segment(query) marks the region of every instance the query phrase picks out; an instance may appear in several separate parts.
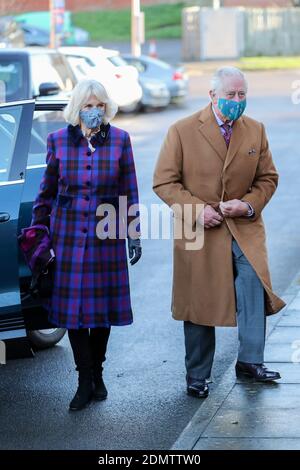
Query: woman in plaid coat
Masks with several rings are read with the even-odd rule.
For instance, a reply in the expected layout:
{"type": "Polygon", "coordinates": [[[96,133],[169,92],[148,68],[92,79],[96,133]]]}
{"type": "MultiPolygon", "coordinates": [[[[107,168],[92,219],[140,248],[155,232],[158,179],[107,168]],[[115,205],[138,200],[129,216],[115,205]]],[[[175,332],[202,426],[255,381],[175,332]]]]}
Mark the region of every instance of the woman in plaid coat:
{"type": "Polygon", "coordinates": [[[109,98],[103,86],[95,80],[84,80],[76,85],[64,113],[68,126],[49,135],[47,145],[47,165],[37,198],[34,203],[32,224],[44,224],[49,227],[56,258],[53,289],[52,295],[46,305],[51,323],[59,327],[67,328],[79,376],[79,386],[70,406],[71,411],[83,408],[93,398],[103,400],[108,394],[102,378],[102,368],[111,326],[132,324],[132,319],[125,239],[127,235],[131,264],[135,264],[141,256],[141,251],[138,228],[138,217],[128,217],[127,229],[133,226],[137,230],[127,231],[122,239],[120,235],[122,227],[118,223],[114,237],[103,232],[114,227],[112,214],[124,223],[124,214],[120,215],[120,196],[127,198],[126,210],[134,204],[138,204],[138,191],[131,145],[128,133],[110,125],[109,121],[114,117],[117,107],[109,98]],[[108,213],[98,208],[104,207],[108,213]],[[102,231],[98,228],[105,227],[102,231]]]}

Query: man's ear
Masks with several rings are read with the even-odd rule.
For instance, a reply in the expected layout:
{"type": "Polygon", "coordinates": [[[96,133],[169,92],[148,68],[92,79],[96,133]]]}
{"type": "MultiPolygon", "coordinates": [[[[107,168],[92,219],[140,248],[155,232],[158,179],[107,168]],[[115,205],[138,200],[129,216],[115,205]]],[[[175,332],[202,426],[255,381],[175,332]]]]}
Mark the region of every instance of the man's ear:
{"type": "Polygon", "coordinates": [[[210,90],[209,93],[209,95],[213,103],[215,101],[216,93],[214,91],[210,90]]]}

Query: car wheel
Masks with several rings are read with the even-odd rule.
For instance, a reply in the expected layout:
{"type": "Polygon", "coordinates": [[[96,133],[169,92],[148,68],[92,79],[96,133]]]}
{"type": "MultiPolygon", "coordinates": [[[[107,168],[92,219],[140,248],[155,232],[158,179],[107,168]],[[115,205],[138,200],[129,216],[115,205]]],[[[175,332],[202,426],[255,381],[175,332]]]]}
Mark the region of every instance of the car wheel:
{"type": "Polygon", "coordinates": [[[138,102],[130,105],[124,106],[119,107],[119,111],[120,111],[126,114],[127,113],[131,113],[138,112],[140,108],[140,102],[138,102]]]}
{"type": "Polygon", "coordinates": [[[44,349],[52,347],[60,341],[63,337],[65,335],[66,329],[62,328],[52,328],[54,329],[36,330],[28,331],[27,334],[30,341],[32,345],[37,349],[44,349]]]}

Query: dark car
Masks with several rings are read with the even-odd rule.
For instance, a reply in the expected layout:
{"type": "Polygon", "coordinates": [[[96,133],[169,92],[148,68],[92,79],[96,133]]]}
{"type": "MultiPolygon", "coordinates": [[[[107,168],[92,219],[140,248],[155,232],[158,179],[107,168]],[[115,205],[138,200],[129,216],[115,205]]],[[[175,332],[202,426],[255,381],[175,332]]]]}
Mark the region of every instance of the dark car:
{"type": "Polygon", "coordinates": [[[187,75],[182,67],[174,67],[167,63],[149,56],[143,55],[136,57],[130,54],[122,54],[122,58],[130,65],[135,66],[139,72],[139,76],[145,79],[161,80],[167,87],[171,97],[171,102],[175,102],[177,103],[182,101],[186,98],[188,91],[188,79],[187,75]]]}
{"type": "Polygon", "coordinates": [[[39,348],[45,348],[55,345],[63,336],[66,331],[48,323],[46,310],[42,306],[41,298],[30,295],[30,287],[32,275],[19,248],[17,238],[23,228],[30,226],[33,201],[36,197],[45,167],[46,141],[48,133],[58,129],[65,125],[62,112],[66,102],[52,101],[40,101],[29,100],[0,104],[0,140],[1,144],[0,161],[0,257],[1,261],[0,284],[0,342],[5,341],[9,357],[14,357],[21,354],[27,356],[32,354],[32,347],[39,348]]]}
{"type": "Polygon", "coordinates": [[[33,98],[37,99],[56,96],[62,98],[66,98],[70,93],[77,81],[67,61],[64,56],[55,50],[34,47],[25,49],[0,49],[0,81],[1,85],[0,89],[1,101],[7,102],[33,98]]]}

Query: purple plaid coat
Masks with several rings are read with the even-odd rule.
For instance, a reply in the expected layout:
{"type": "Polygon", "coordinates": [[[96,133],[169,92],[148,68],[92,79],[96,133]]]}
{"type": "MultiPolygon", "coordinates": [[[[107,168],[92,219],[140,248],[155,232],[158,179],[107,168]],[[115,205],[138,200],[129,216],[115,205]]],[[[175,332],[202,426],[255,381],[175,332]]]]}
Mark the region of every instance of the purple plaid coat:
{"type": "Polygon", "coordinates": [[[99,218],[95,213],[99,204],[106,202],[116,204],[119,195],[127,195],[129,205],[138,203],[138,190],[130,138],[127,132],[109,125],[101,125],[101,129],[92,139],[91,143],[96,149],[93,153],[89,150],[87,141],[83,136],[79,126],[63,128],[49,135],[47,145],[47,166],[40,186],[40,190],[34,204],[32,224],[41,223],[50,226],[50,234],[56,256],[56,264],[52,297],[45,306],[49,312],[49,320],[55,325],[70,329],[104,327],[129,324],[133,322],[130,298],[127,258],[125,239],[112,239],[100,240],[96,234],[96,228],[99,218]]]}

